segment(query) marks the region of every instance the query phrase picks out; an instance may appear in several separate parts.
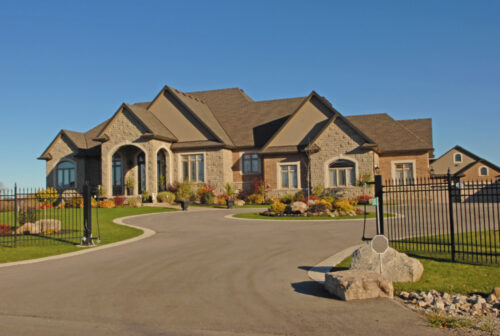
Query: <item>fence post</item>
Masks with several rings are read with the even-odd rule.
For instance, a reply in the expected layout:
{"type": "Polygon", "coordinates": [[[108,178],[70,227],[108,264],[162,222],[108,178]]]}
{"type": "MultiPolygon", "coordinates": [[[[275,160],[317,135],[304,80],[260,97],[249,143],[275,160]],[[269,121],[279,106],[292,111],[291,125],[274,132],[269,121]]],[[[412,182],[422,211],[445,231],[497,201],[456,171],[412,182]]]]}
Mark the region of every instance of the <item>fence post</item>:
{"type": "Polygon", "coordinates": [[[453,205],[453,190],[454,186],[452,183],[451,173],[449,169],[448,168],[447,179],[449,202],[449,216],[450,232],[451,238],[450,236],[452,262],[455,262],[455,231],[454,226],[453,205]]]}
{"type": "Polygon", "coordinates": [[[379,210],[378,212],[379,214],[380,232],[377,233],[380,234],[384,235],[384,220],[383,199],[383,195],[382,176],[380,175],[375,175],[375,195],[378,199],[378,205],[379,210]]]}
{"type": "Polygon", "coordinates": [[[92,245],[92,223],[91,208],[91,195],[89,186],[87,181],[83,186],[84,216],[84,236],[82,240],[82,245],[92,245]]]}
{"type": "Polygon", "coordinates": [[[14,240],[14,247],[17,247],[17,225],[18,219],[17,212],[18,214],[17,195],[17,183],[15,183],[14,190],[14,199],[15,203],[14,204],[14,233],[15,231],[14,240]]]}

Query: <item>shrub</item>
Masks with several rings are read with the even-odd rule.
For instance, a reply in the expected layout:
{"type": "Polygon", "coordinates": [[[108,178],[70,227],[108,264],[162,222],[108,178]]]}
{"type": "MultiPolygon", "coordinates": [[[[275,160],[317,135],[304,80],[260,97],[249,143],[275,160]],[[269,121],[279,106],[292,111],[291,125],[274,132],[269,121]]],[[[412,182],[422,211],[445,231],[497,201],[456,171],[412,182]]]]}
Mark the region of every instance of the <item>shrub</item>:
{"type": "Polygon", "coordinates": [[[115,203],[114,200],[110,199],[106,199],[108,200],[103,200],[98,202],[99,206],[99,208],[113,208],[115,207],[115,203]]]}
{"type": "Polygon", "coordinates": [[[335,199],[333,196],[324,196],[322,199],[332,204],[334,203],[335,199]]]}
{"type": "Polygon", "coordinates": [[[181,201],[187,201],[192,197],[194,193],[193,193],[191,184],[187,179],[180,184],[178,186],[175,195],[176,193],[176,200],[181,201]]]}
{"type": "Polygon", "coordinates": [[[118,195],[114,197],[114,202],[116,206],[121,206],[125,204],[126,198],[127,197],[120,195],[118,195]]]}
{"type": "Polygon", "coordinates": [[[224,197],[218,197],[216,203],[218,205],[226,205],[227,203],[227,199],[224,197]]]}
{"type": "Polygon", "coordinates": [[[314,195],[310,195],[309,200],[311,200],[316,201],[320,199],[320,197],[316,195],[312,194],[314,195]]]}
{"type": "Polygon", "coordinates": [[[46,188],[48,189],[43,189],[37,192],[36,195],[36,199],[41,203],[45,205],[51,205],[59,198],[59,194],[55,188],[46,188]]]}
{"type": "Polygon", "coordinates": [[[166,203],[173,204],[175,201],[175,194],[171,192],[167,191],[166,191],[158,193],[157,199],[159,203],[166,203]]]}
{"type": "Polygon", "coordinates": [[[257,178],[254,178],[253,183],[253,193],[256,194],[265,195],[266,189],[264,181],[261,176],[257,178]]]}
{"type": "Polygon", "coordinates": [[[0,212],[5,212],[14,211],[15,207],[15,202],[10,200],[1,200],[0,203],[0,212]]]}
{"type": "Polygon", "coordinates": [[[167,190],[170,192],[175,194],[176,193],[178,189],[180,184],[176,181],[177,182],[174,182],[168,185],[167,190]]]}
{"type": "Polygon", "coordinates": [[[227,195],[229,199],[232,199],[234,197],[236,189],[232,183],[227,183],[224,185],[224,189],[225,195],[227,195]]]}
{"type": "Polygon", "coordinates": [[[349,199],[349,203],[354,207],[358,204],[358,200],[356,199],[349,199]]]}
{"type": "Polygon", "coordinates": [[[236,198],[242,200],[247,200],[248,196],[246,192],[244,190],[240,190],[237,195],[236,198]]]}
{"type": "Polygon", "coordinates": [[[285,210],[287,206],[287,205],[281,202],[278,201],[274,203],[269,207],[269,211],[275,213],[283,213],[285,210]]]}
{"type": "Polygon", "coordinates": [[[277,202],[280,202],[280,199],[273,197],[267,197],[269,198],[265,198],[265,204],[269,204],[269,205],[273,204],[277,202]]]}
{"type": "Polygon", "coordinates": [[[247,202],[250,204],[263,204],[264,202],[264,196],[261,194],[257,194],[255,193],[248,196],[247,202]]]}
{"type": "Polygon", "coordinates": [[[372,175],[369,173],[363,173],[360,177],[358,181],[358,185],[361,186],[363,186],[364,183],[367,183],[373,181],[372,175]]]}
{"type": "Polygon", "coordinates": [[[201,204],[214,204],[215,198],[215,194],[213,190],[214,189],[210,187],[205,185],[206,186],[201,186],[197,191],[197,197],[199,200],[201,204]]]}
{"type": "Polygon", "coordinates": [[[325,189],[323,185],[315,185],[312,190],[312,194],[318,197],[321,197],[323,195],[324,189],[325,189]]]}
{"type": "Polygon", "coordinates": [[[132,208],[137,208],[142,206],[142,202],[140,198],[129,198],[127,204],[128,202],[128,206],[132,208]]]}
{"type": "Polygon", "coordinates": [[[293,199],[295,201],[303,201],[305,198],[304,193],[301,191],[299,191],[294,194],[293,199]]]}
{"type": "Polygon", "coordinates": [[[10,235],[12,231],[12,227],[10,225],[6,224],[0,224],[0,236],[5,236],[10,235]]]}
{"type": "Polygon", "coordinates": [[[280,201],[286,204],[289,204],[293,202],[294,200],[294,195],[285,195],[283,196],[282,196],[280,200],[282,200],[280,201]]]}
{"type": "Polygon", "coordinates": [[[341,199],[343,200],[335,200],[333,204],[333,206],[336,210],[345,212],[349,212],[355,210],[354,206],[348,201],[350,200],[341,199]]]}
{"type": "Polygon", "coordinates": [[[332,204],[324,200],[321,200],[309,206],[309,212],[316,213],[321,213],[327,211],[327,210],[330,211],[332,210],[332,204]]]}
{"type": "Polygon", "coordinates": [[[65,207],[68,208],[83,208],[84,204],[83,197],[75,197],[70,199],[65,202],[65,207]]]}
{"type": "Polygon", "coordinates": [[[28,211],[23,211],[19,212],[18,219],[20,225],[22,225],[26,223],[35,223],[37,219],[37,212],[34,210],[26,210],[28,211]]]}
{"type": "Polygon", "coordinates": [[[358,204],[369,204],[372,198],[370,195],[364,194],[366,195],[361,195],[357,196],[357,198],[358,204]]]}
{"type": "Polygon", "coordinates": [[[51,209],[55,207],[51,204],[42,204],[39,206],[40,210],[51,209]]]}
{"type": "Polygon", "coordinates": [[[151,199],[151,197],[150,193],[146,190],[144,190],[141,195],[142,201],[143,202],[149,202],[151,199]]]}

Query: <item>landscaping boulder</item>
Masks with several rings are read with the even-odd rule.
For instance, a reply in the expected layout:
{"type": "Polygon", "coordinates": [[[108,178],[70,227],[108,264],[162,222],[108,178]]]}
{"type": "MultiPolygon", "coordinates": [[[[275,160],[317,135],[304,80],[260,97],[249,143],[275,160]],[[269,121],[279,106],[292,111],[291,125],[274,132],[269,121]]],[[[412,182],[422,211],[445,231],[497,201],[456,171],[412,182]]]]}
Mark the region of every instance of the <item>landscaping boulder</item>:
{"type": "Polygon", "coordinates": [[[36,222],[35,221],[35,225],[39,225],[41,233],[45,234],[48,233],[60,232],[61,230],[61,221],[56,219],[43,219],[36,222]]]}
{"type": "Polygon", "coordinates": [[[392,282],[388,280],[381,275],[373,271],[361,270],[346,270],[348,271],[343,271],[328,273],[325,274],[325,288],[329,293],[342,300],[349,301],[351,300],[377,298],[382,297],[393,298],[393,287],[392,282]]]}
{"type": "Polygon", "coordinates": [[[245,205],[245,201],[240,199],[236,199],[234,203],[236,206],[241,206],[245,205]]]}
{"type": "MultiPolygon", "coordinates": [[[[417,259],[409,257],[405,254],[397,251],[392,248],[388,248],[382,256],[382,275],[391,281],[400,282],[415,282],[419,280],[423,273],[424,269],[422,263],[417,259]]],[[[380,270],[380,256],[367,244],[356,250],[353,254],[350,269],[355,270],[369,270],[379,272],[380,270]]]]}
{"type": "Polygon", "coordinates": [[[27,232],[30,234],[40,234],[41,230],[40,229],[40,224],[27,222],[29,223],[22,224],[19,228],[16,229],[16,234],[21,235],[27,232]]]}
{"type": "Polygon", "coordinates": [[[290,206],[292,213],[298,213],[303,214],[308,209],[308,205],[305,203],[300,201],[296,201],[292,203],[291,204],[290,206]]]}

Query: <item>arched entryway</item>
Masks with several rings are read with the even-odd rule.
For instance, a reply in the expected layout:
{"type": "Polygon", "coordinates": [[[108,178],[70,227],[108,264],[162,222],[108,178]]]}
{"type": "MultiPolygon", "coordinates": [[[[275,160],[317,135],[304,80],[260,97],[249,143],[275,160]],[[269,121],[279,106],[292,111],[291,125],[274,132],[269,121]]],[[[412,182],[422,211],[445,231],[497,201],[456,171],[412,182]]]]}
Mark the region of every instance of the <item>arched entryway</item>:
{"type": "Polygon", "coordinates": [[[136,195],[141,193],[147,189],[147,184],[146,153],[139,147],[135,145],[130,144],[119,147],[112,156],[111,175],[112,195],[136,195]]]}

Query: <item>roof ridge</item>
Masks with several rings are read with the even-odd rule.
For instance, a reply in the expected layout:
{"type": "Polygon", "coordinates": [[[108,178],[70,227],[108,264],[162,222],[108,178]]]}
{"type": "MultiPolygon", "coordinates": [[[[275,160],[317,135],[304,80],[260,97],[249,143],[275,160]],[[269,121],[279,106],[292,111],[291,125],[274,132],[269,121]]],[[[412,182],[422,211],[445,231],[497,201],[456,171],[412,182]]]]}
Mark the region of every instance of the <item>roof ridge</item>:
{"type": "Polygon", "coordinates": [[[264,100],[253,101],[250,103],[259,103],[268,102],[283,101],[295,99],[304,99],[308,97],[309,96],[303,96],[301,97],[280,98],[276,99],[264,100]]]}

